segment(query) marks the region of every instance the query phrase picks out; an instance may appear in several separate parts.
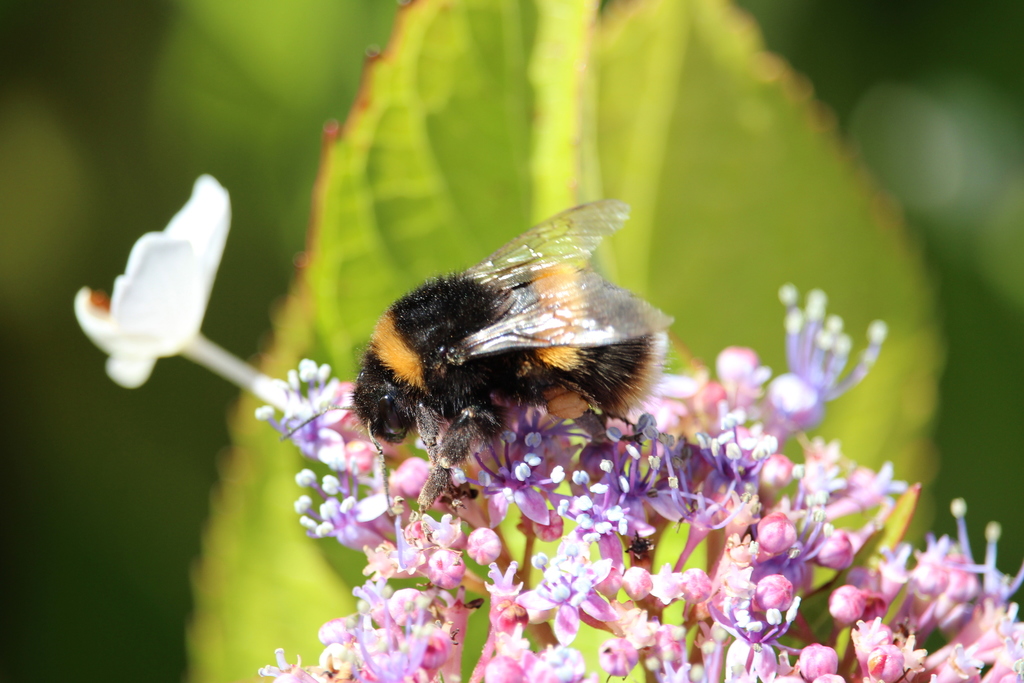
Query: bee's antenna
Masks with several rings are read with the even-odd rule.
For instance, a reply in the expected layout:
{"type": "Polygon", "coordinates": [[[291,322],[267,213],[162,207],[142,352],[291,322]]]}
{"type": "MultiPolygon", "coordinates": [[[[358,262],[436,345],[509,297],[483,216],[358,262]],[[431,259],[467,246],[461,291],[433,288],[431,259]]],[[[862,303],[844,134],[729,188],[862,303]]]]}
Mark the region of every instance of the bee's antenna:
{"type": "Polygon", "coordinates": [[[289,431],[289,432],[280,437],[280,442],[288,439],[298,431],[325,414],[333,410],[352,410],[353,406],[339,406],[331,404],[325,408],[289,431]]]}

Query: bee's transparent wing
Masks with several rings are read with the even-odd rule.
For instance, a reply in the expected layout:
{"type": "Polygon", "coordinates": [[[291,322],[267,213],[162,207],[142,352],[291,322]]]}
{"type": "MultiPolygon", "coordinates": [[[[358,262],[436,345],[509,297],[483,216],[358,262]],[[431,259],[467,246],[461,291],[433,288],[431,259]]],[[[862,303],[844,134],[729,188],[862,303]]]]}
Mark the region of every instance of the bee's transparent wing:
{"type": "Polygon", "coordinates": [[[672,318],[633,294],[608,282],[592,271],[580,271],[571,286],[547,289],[538,293],[537,289],[525,287],[513,290],[508,311],[495,323],[467,337],[460,345],[466,357],[485,356],[519,349],[558,346],[590,347],[607,345],[663,331],[671,324],[672,318]]]}
{"type": "Polygon", "coordinates": [[[671,318],[627,290],[615,286],[591,270],[589,264],[590,255],[603,238],[619,229],[628,215],[628,205],[614,200],[605,200],[570,209],[533,228],[494,253],[485,261],[467,271],[468,276],[501,289],[506,298],[506,308],[498,321],[466,338],[460,345],[465,357],[485,356],[518,349],[557,346],[602,346],[662,331],[672,323],[671,318]]]}
{"type": "Polygon", "coordinates": [[[591,254],[604,237],[620,229],[629,215],[629,206],[618,200],[601,200],[567,210],[534,227],[499,249],[482,262],[466,271],[466,275],[479,282],[497,285],[502,289],[532,282],[540,272],[555,266],[569,266],[581,270],[587,268],[591,254]]]}

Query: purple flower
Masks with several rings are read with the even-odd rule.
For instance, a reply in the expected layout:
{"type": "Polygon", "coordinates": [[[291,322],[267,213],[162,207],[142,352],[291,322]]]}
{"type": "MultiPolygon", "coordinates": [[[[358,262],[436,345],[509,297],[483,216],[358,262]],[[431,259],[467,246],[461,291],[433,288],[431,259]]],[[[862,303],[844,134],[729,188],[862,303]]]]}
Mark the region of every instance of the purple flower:
{"type": "Polygon", "coordinates": [[[887,333],[886,325],[880,321],[871,322],[868,332],[869,345],[854,368],[840,380],[849,358],[852,342],[843,331],[843,320],[837,316],[825,316],[827,297],[820,289],[808,293],[804,311],[797,308],[798,291],[791,284],[780,288],[779,298],[787,308],[786,321],[786,349],[789,372],[775,378],[769,385],[766,399],[767,431],[784,440],[789,434],[810,429],[818,425],[824,417],[824,404],[843,394],[862,380],[876,360],[887,333]]]}
{"type": "Polygon", "coordinates": [[[360,551],[367,546],[374,547],[384,540],[390,530],[390,523],[386,518],[387,503],[383,492],[357,498],[362,479],[349,472],[340,472],[336,475],[326,475],[320,481],[311,470],[305,469],[296,474],[296,481],[300,486],[312,488],[323,501],[314,508],[312,497],[305,494],[295,502],[295,511],[301,515],[300,522],[310,536],[317,538],[335,537],[342,545],[360,551]]]}
{"type": "Polygon", "coordinates": [[[313,361],[304,358],[299,364],[298,370],[289,370],[287,382],[275,381],[285,398],[285,409],[280,419],[276,418],[274,407],[264,406],[257,410],[256,417],[267,422],[283,435],[287,436],[307,458],[325,463],[336,469],[345,469],[353,458],[358,454],[361,471],[369,471],[373,461],[373,450],[353,413],[339,407],[347,404],[352,390],[351,383],[342,383],[331,377],[330,365],[318,365],[313,361]]]}
{"type": "Polygon", "coordinates": [[[567,645],[573,641],[579,628],[580,620],[579,613],[581,609],[590,616],[600,621],[611,621],[617,619],[617,614],[597,591],[597,585],[606,578],[611,568],[611,560],[601,560],[592,564],[585,556],[585,548],[570,542],[565,542],[557,556],[546,562],[542,555],[536,563],[544,570],[544,578],[536,589],[522,593],[517,599],[517,603],[529,610],[538,611],[557,610],[553,628],[560,644],[567,645]]]}
{"type": "Polygon", "coordinates": [[[556,421],[533,409],[510,410],[510,424],[515,428],[508,430],[476,456],[480,471],[474,483],[480,485],[488,501],[491,525],[496,526],[506,517],[508,504],[514,502],[528,519],[543,525],[549,524],[550,509],[545,498],[564,480],[564,463],[568,464],[568,456],[571,452],[570,437],[579,435],[578,430],[566,426],[565,422],[556,421]]]}

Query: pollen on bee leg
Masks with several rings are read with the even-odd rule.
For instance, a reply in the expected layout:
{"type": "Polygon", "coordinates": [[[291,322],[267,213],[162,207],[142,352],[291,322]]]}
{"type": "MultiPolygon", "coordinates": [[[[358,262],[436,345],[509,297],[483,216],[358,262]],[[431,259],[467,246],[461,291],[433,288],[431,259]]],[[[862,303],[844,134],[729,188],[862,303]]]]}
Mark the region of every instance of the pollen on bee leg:
{"type": "Polygon", "coordinates": [[[547,409],[549,414],[562,419],[578,419],[589,409],[589,403],[577,393],[568,390],[563,387],[554,387],[544,392],[544,397],[547,401],[547,409]]]}

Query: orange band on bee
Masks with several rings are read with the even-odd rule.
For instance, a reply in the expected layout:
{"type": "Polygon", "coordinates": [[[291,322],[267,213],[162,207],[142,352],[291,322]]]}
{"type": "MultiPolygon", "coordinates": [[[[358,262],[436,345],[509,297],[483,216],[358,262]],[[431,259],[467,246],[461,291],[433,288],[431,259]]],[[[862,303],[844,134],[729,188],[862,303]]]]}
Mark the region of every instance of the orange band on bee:
{"type": "Polygon", "coordinates": [[[388,368],[392,370],[396,377],[418,388],[425,389],[425,383],[422,363],[419,356],[411,347],[395,326],[393,316],[389,310],[380,318],[376,326],[371,339],[371,344],[380,358],[388,368]]]}
{"type": "Polygon", "coordinates": [[[577,367],[583,359],[582,356],[577,348],[566,346],[554,346],[536,350],[536,355],[541,362],[547,365],[566,371],[570,371],[577,367]]]}

